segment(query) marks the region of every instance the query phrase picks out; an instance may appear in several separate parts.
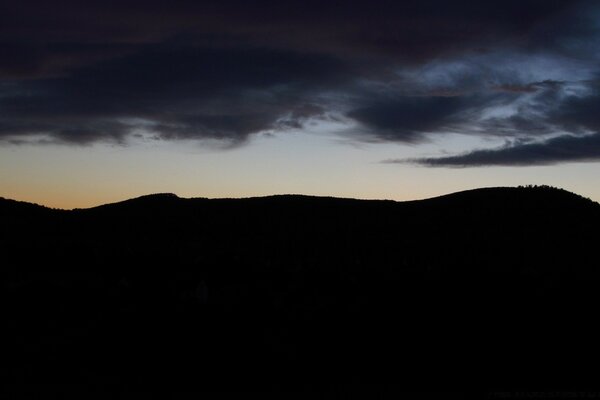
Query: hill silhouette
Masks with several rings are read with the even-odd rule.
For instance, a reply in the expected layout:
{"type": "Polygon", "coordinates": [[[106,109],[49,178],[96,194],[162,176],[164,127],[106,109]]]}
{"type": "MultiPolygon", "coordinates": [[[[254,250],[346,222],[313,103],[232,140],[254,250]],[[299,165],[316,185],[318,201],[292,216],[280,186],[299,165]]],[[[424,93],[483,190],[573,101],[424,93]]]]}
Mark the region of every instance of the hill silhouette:
{"type": "Polygon", "coordinates": [[[200,391],[279,387],[289,389],[350,383],[354,385],[395,384],[407,389],[437,389],[522,390],[531,384],[561,390],[593,384],[597,372],[585,363],[599,355],[594,319],[598,304],[598,256],[600,205],[573,193],[545,186],[477,189],[425,200],[405,202],[360,200],[289,195],[242,199],[183,199],[171,194],[151,195],[89,209],[59,210],[0,198],[2,253],[7,326],[5,379],[17,390],[32,386],[144,390],[155,387],[200,391]]]}

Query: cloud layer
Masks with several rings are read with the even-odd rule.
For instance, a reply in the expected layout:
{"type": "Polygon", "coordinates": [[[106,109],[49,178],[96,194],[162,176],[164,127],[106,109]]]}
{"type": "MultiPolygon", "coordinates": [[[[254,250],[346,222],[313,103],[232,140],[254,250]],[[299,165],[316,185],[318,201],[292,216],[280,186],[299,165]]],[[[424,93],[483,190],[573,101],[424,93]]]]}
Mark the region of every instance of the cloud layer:
{"type": "Polygon", "coordinates": [[[600,44],[599,7],[594,2],[500,1],[485,2],[457,1],[361,1],[349,3],[306,1],[277,2],[264,0],[254,1],[201,1],[123,1],[113,6],[105,2],[25,1],[3,6],[0,12],[0,143],[54,142],[80,144],[108,141],[124,143],[134,136],[144,135],[162,140],[193,139],[216,139],[228,144],[242,144],[258,133],[301,128],[307,121],[335,117],[351,126],[354,140],[417,143],[452,133],[502,138],[518,144],[493,150],[468,151],[458,156],[416,160],[428,166],[511,164],[516,165],[596,160],[597,148],[588,143],[600,130],[597,113],[600,95],[600,44]],[[549,153],[545,158],[535,156],[542,146],[549,153]]]}
{"type": "Polygon", "coordinates": [[[401,163],[412,162],[426,166],[437,167],[460,167],[483,166],[518,166],[541,165],[552,165],[564,162],[575,162],[600,161],[600,133],[580,137],[567,135],[546,140],[541,142],[509,145],[495,149],[474,150],[463,154],[445,157],[431,158],[423,158],[412,160],[388,160],[387,163],[401,163]]]}

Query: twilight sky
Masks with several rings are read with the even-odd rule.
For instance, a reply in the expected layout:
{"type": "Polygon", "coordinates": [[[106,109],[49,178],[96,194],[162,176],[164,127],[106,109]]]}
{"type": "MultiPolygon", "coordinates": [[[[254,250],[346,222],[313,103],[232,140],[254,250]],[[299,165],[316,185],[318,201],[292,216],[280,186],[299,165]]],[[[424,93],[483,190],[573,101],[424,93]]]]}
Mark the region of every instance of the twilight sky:
{"type": "Polygon", "coordinates": [[[282,193],[296,193],[364,198],[417,199],[475,187],[549,183],[600,201],[600,3],[593,1],[524,0],[514,1],[277,1],[271,0],[167,1],[19,1],[0,4],[0,196],[64,208],[85,207],[153,192],[173,192],[186,197],[241,197],[282,193]]]}

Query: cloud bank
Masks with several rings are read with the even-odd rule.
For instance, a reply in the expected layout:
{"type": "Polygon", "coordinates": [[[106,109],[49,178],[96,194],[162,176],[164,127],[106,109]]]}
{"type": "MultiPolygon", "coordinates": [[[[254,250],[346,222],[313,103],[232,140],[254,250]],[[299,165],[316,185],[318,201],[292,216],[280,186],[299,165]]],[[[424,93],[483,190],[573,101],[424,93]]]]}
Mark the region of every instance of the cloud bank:
{"type": "Polygon", "coordinates": [[[455,156],[415,160],[426,166],[525,165],[597,160],[598,148],[590,143],[600,129],[598,110],[600,95],[600,7],[592,1],[551,2],[530,0],[481,2],[461,1],[361,1],[348,3],[305,1],[276,2],[272,1],[121,1],[117,6],[98,1],[81,2],[69,1],[24,1],[2,6],[0,13],[0,144],[47,142],[81,145],[100,142],[124,143],[142,134],[158,140],[209,139],[240,145],[259,133],[302,128],[308,121],[337,117],[354,129],[353,140],[418,144],[451,133],[505,139],[517,144],[493,150],[470,150],[455,156]]]}

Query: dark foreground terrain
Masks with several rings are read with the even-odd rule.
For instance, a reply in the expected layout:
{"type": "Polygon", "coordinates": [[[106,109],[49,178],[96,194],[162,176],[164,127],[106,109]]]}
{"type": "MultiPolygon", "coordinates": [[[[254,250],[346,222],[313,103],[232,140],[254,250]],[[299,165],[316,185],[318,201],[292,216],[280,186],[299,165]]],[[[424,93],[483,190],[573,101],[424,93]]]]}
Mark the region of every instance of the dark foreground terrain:
{"type": "MultiPolygon", "coordinates": [[[[390,391],[470,391],[489,398],[516,398],[509,391],[581,394],[592,396],[599,385],[600,336],[597,328],[599,297],[600,205],[566,191],[545,187],[479,189],[416,202],[368,201],[298,196],[280,196],[235,200],[182,199],[170,194],[153,195],[90,209],[66,211],[0,199],[0,229],[3,313],[2,378],[12,396],[61,391],[180,391],[225,393],[282,390],[290,394],[333,389],[352,396],[364,390],[367,398],[390,391]]],[[[406,398],[451,398],[421,393],[406,398]]]]}

